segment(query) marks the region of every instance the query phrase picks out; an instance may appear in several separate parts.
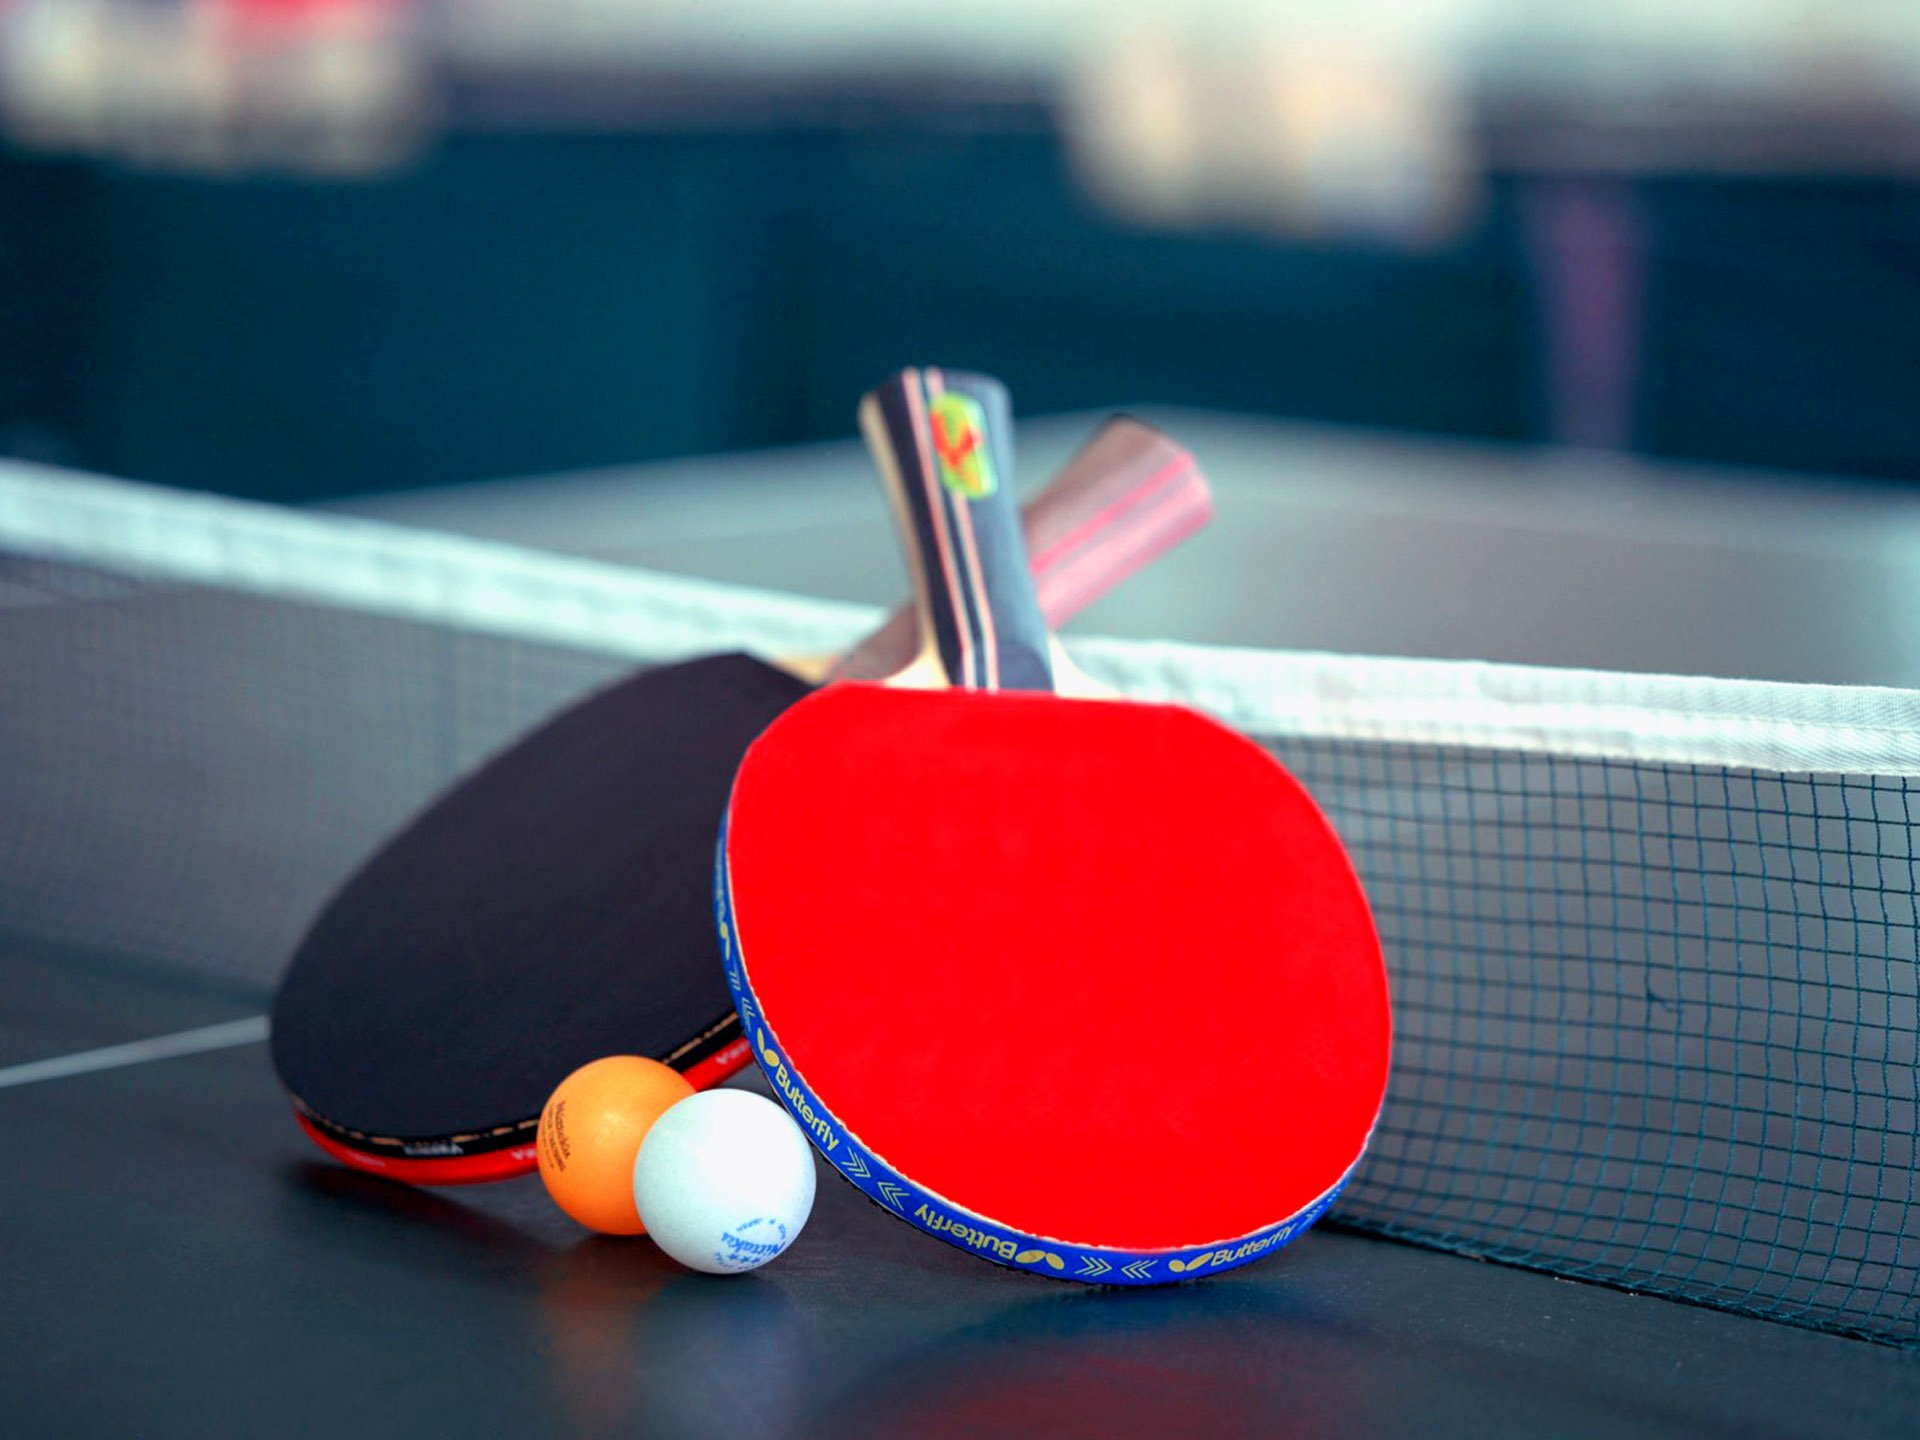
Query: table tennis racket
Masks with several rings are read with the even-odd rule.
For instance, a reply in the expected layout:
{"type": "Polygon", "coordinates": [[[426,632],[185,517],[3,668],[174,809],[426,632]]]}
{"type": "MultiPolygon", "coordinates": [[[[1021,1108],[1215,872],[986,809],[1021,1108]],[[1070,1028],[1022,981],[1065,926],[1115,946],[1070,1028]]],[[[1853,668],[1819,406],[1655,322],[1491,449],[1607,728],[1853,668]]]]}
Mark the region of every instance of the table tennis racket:
{"type": "Polygon", "coordinates": [[[1058,696],[1062,668],[1019,554],[1019,527],[1006,495],[1006,392],[981,376],[907,371],[861,407],[911,557],[925,643],[960,689],[904,691],[859,683],[829,687],[787,709],[751,746],[736,777],[720,842],[714,896],[728,979],[759,1063],[819,1151],[881,1207],[954,1245],[1013,1267],[1105,1283],[1147,1284],[1221,1272],[1281,1246],[1325,1211],[1361,1156],[1383,1099],[1391,1034],[1385,973],[1366,899],[1339,840],[1306,791],[1255,743],[1185,707],[1058,696]]]}
{"type": "MultiPolygon", "coordinates": [[[[459,781],[373,856],[324,907],[296,952],[273,1005],[271,1057],[308,1136],[345,1164],[421,1184],[502,1179],[534,1168],[537,1117],[552,1088],[578,1065],[610,1053],[637,1053],[670,1062],[698,1086],[714,1083],[749,1063],[714,942],[708,894],[713,840],[734,770],[748,743],[827,668],[777,665],[736,653],[664,667],[623,680],[572,706],[459,781]]],[[[1210,493],[1189,454],[1149,427],[1123,417],[1106,423],[1031,509],[1040,587],[1058,614],[1068,614],[1209,519],[1210,493]]],[[[842,663],[851,674],[889,673],[911,659],[912,637],[884,627],[842,663]]]]}

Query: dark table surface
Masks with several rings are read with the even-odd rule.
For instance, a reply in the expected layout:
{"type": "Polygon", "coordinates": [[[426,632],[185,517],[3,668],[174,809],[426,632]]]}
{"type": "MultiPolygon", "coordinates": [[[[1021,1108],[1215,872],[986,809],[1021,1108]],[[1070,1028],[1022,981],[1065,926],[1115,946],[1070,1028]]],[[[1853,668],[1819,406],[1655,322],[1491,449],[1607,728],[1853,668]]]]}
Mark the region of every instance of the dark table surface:
{"type": "MultiPolygon", "coordinates": [[[[884,1215],[827,1172],[811,1223],[786,1257],[748,1277],[685,1273],[645,1241],[589,1237],[549,1204],[537,1179],[438,1192],[402,1187],[326,1163],[297,1133],[259,1044],[0,1089],[6,1309],[0,1321],[0,1410],[12,1435],[750,1435],[1223,1434],[1325,1436],[1911,1436],[1920,1407],[1920,1355],[1417,1249],[1323,1227],[1271,1258],[1214,1280],[1149,1292],[1090,1289],[1010,1272],[963,1254],[884,1215]]],[[[265,995],[188,984],[124,959],[15,940],[0,947],[0,1058],[16,1063],[257,1014],[265,995]]]]}
{"type": "MultiPolygon", "coordinates": [[[[1100,1290],[1021,1275],[960,1253],[880,1212],[828,1170],[807,1230],[781,1260],[745,1278],[687,1274],[645,1241],[591,1237],[554,1210],[536,1179],[449,1191],[402,1187],[326,1163],[293,1126],[260,1043],[0,1089],[7,1306],[0,1315],[0,1395],[8,1432],[22,1436],[444,1434],[823,1434],[1257,1434],[1261,1436],[1906,1436],[1920,1413],[1920,1355],[1320,1228],[1267,1260],[1212,1280],[1155,1290],[1100,1290]]],[[[0,1055],[14,1063],[257,1015],[266,996],[195,985],[120,958],[13,940],[0,945],[0,1055]]]]}

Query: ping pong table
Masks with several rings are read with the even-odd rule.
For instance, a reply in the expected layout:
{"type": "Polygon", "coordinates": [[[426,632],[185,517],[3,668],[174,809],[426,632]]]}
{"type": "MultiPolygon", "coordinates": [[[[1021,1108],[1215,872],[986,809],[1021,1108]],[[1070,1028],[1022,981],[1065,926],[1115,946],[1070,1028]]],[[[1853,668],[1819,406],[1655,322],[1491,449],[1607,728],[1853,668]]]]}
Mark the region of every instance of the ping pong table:
{"type": "MultiPolygon", "coordinates": [[[[1503,1436],[1909,1436],[1920,1413],[1920,1354],[1385,1241],[1325,1224],[1272,1258],[1209,1282],[1141,1293],[1082,1288],[986,1266],[897,1223],[824,1173],[813,1220],[791,1253],[760,1273],[721,1281],[681,1271],[647,1244],[590,1237],[559,1215],[534,1179],[446,1192],[399,1187],[327,1164],[296,1131],[259,1043],[0,1084],[6,1310],[0,1325],[0,1410],[13,1434],[977,1435],[1002,1433],[1503,1436]]],[[[1598,456],[1439,444],[1201,415],[1148,413],[1194,449],[1216,485],[1221,519],[1211,532],[1081,618],[1082,632],[1903,686],[1920,674],[1920,503],[1888,489],[1638,465],[1598,456]]],[[[338,508],[418,525],[828,598],[885,602],[901,587],[858,448],[831,446],[358,499],[338,508]]],[[[0,1068],[256,1021],[284,956],[261,955],[253,975],[200,974],[104,943],[88,948],[14,932],[0,916],[0,1068]]],[[[1088,427],[1077,416],[1023,426],[1024,474],[1043,474],[1088,427]]]]}

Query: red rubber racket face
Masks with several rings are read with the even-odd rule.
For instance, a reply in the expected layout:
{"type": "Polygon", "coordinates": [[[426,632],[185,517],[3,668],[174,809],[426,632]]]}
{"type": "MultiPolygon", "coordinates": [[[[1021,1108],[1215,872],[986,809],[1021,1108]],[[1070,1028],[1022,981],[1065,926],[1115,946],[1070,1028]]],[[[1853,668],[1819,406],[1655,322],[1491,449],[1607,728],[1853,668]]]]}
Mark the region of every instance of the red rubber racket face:
{"type": "Polygon", "coordinates": [[[1314,1210],[1356,1163],[1380,1107],[1387,1074],[1390,1012],[1379,948],[1361,888],[1330,826],[1303,789],[1254,744],[1186,709],[1008,693],[888,691],[860,684],[823,691],[793,708],[754,744],[736,779],[723,853],[722,916],[732,924],[734,984],[763,1063],[829,1158],[862,1184],[836,1151],[846,1141],[947,1207],[864,1187],[905,1217],[996,1258],[1028,1264],[1021,1236],[1141,1254],[1228,1243],[1314,1210]]]}

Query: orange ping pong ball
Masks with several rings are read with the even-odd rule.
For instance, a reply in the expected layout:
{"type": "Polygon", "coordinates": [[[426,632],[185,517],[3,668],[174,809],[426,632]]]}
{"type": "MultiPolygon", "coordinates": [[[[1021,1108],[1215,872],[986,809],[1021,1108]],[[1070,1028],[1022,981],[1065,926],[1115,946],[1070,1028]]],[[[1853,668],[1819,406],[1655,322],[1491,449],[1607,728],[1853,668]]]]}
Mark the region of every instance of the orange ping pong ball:
{"type": "Polygon", "coordinates": [[[635,1056],[613,1056],[594,1061],[574,1071],[554,1091],[542,1111],[537,1134],[538,1169],[550,1196],[573,1220],[599,1233],[618,1235],[640,1234],[645,1229],[635,1207],[632,1176],[639,1146],[656,1119],[672,1105],[695,1092],[681,1073],[658,1061],[635,1056]]]}

